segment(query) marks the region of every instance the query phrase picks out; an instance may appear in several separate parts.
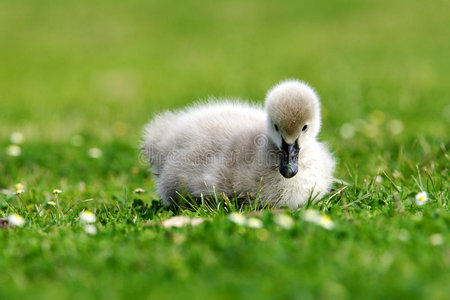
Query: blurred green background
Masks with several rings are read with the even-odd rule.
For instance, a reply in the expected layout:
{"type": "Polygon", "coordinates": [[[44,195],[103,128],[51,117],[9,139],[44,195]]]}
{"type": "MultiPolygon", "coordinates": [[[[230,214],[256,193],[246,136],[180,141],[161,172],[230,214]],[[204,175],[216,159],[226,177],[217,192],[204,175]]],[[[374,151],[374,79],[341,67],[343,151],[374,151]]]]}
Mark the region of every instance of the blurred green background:
{"type": "Polygon", "coordinates": [[[27,220],[24,228],[0,230],[0,298],[114,299],[144,297],[151,295],[202,298],[252,298],[363,298],[444,299],[448,294],[449,237],[448,202],[448,147],[450,128],[450,1],[393,0],[367,1],[346,0],[326,1],[211,1],[1,0],[0,13],[0,218],[16,211],[27,220]],[[156,112],[179,108],[207,97],[236,97],[262,102],[268,89],[285,78],[298,78],[309,82],[321,95],[323,123],[321,139],[328,143],[339,161],[336,176],[350,182],[348,189],[325,209],[337,224],[332,232],[301,222],[301,211],[291,212],[297,222],[293,230],[279,231],[268,212],[264,212],[264,228],[257,232],[232,225],[224,215],[212,218],[204,227],[167,230],[146,224],[170,217],[172,212],[150,205],[157,197],[146,165],[138,158],[142,127],[156,112]],[[98,235],[87,236],[78,221],[79,212],[86,208],[98,214],[98,235]],[[68,209],[60,214],[48,205],[53,188],[62,188],[61,206],[68,209]],[[12,156],[10,134],[19,131],[25,138],[19,156],[12,156]],[[414,205],[414,196],[422,188],[426,189],[431,200],[422,208],[414,205]],[[11,192],[19,181],[25,185],[22,203],[11,192]],[[132,190],[140,187],[147,190],[136,207],[132,190]],[[438,243],[430,242],[432,236],[440,238],[438,243]],[[345,202],[355,202],[349,209],[345,202]],[[422,173],[423,187],[418,184],[422,173]]]}
{"type": "Polygon", "coordinates": [[[338,145],[340,125],[359,119],[366,119],[373,110],[382,110],[387,118],[403,120],[405,136],[428,135],[448,139],[450,64],[450,22],[448,1],[299,1],[69,1],[0,1],[0,138],[7,139],[12,131],[22,131],[29,140],[45,141],[49,140],[64,141],[73,133],[88,132],[100,140],[116,139],[114,129],[126,123],[127,141],[137,143],[141,129],[155,111],[177,107],[211,96],[229,96],[262,101],[267,90],[279,80],[294,77],[307,81],[319,91],[324,107],[324,137],[335,137],[338,145]]]}

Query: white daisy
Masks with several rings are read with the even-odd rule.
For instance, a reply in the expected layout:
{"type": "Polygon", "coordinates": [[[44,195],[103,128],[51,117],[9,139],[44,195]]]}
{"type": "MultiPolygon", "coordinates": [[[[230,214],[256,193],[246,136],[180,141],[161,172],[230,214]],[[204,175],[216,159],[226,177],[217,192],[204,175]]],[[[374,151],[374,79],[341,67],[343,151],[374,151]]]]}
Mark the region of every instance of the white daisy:
{"type": "Polygon", "coordinates": [[[305,221],[313,223],[318,225],[326,229],[330,230],[334,228],[334,223],[330,217],[326,215],[323,215],[316,210],[312,209],[307,209],[303,214],[303,218],[305,221]]]}
{"type": "Polygon", "coordinates": [[[81,221],[87,223],[94,223],[96,221],[96,217],[94,213],[93,213],[88,210],[85,210],[81,212],[79,216],[81,221]]]}
{"type": "Polygon", "coordinates": [[[311,209],[307,209],[303,214],[303,220],[310,222],[317,223],[319,220],[321,216],[319,212],[317,210],[311,209]]]}
{"type": "Polygon", "coordinates": [[[85,226],[84,224],[84,229],[87,234],[93,235],[97,234],[97,227],[95,225],[91,224],[86,224],[85,226]]]}
{"type": "Polygon", "coordinates": [[[274,219],[276,224],[281,227],[287,229],[289,229],[293,227],[294,223],[294,221],[292,217],[286,214],[278,214],[280,215],[276,215],[274,219]]]}
{"type": "Polygon", "coordinates": [[[19,183],[15,185],[15,195],[19,195],[25,192],[25,188],[23,184],[19,183]]]}
{"type": "Polygon", "coordinates": [[[238,225],[240,225],[242,226],[246,224],[247,220],[245,216],[239,213],[234,212],[228,216],[228,219],[232,222],[238,225]]]}
{"type": "Polygon", "coordinates": [[[7,155],[14,157],[20,156],[22,151],[20,147],[17,145],[11,145],[7,147],[6,151],[7,155]]]}
{"type": "Polygon", "coordinates": [[[334,224],[330,217],[327,215],[322,215],[317,223],[319,225],[328,230],[330,230],[334,228],[334,224]]]}
{"type": "Polygon", "coordinates": [[[23,134],[20,132],[14,132],[10,135],[10,139],[11,143],[16,144],[21,144],[23,143],[25,139],[23,134]]]}
{"type": "Polygon", "coordinates": [[[253,217],[252,217],[247,220],[247,226],[251,228],[261,228],[263,227],[263,223],[260,219],[253,217]]]}
{"type": "Polygon", "coordinates": [[[63,192],[59,189],[55,189],[51,192],[55,195],[62,193],[63,192]]]}
{"type": "Polygon", "coordinates": [[[137,188],[132,192],[138,194],[146,192],[145,191],[145,190],[141,188],[137,188]]]}
{"type": "Polygon", "coordinates": [[[428,200],[428,197],[426,192],[419,192],[415,197],[415,201],[416,205],[421,206],[425,204],[428,200]]]}
{"type": "Polygon", "coordinates": [[[102,151],[98,148],[94,147],[89,149],[88,154],[91,158],[97,159],[101,157],[102,155],[102,151]]]}
{"type": "Polygon", "coordinates": [[[430,235],[430,243],[434,246],[438,246],[443,244],[444,240],[442,235],[438,233],[437,233],[430,235]]]}
{"type": "Polygon", "coordinates": [[[25,224],[25,219],[21,216],[17,214],[12,214],[8,216],[8,221],[11,225],[21,227],[25,224]]]}
{"type": "Polygon", "coordinates": [[[391,120],[388,125],[390,130],[392,134],[396,135],[401,134],[404,128],[403,122],[399,120],[391,120]]]}
{"type": "Polygon", "coordinates": [[[188,217],[184,216],[176,216],[161,222],[162,226],[167,228],[174,227],[182,227],[187,225],[196,226],[200,225],[205,220],[202,218],[194,218],[192,219],[188,217]]]}

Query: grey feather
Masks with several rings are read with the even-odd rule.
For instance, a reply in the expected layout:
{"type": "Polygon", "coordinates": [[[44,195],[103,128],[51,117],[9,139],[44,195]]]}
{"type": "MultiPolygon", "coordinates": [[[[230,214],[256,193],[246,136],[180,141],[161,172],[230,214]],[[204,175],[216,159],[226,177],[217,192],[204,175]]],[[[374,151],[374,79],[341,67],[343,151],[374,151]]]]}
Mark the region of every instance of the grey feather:
{"type": "Polygon", "coordinates": [[[321,124],[319,98],[314,90],[305,83],[297,80],[288,80],[280,83],[268,92],[265,102],[265,108],[237,101],[219,100],[198,104],[176,112],[165,112],[158,115],[145,127],[143,149],[150,162],[151,169],[156,175],[156,190],[166,205],[176,200],[178,194],[189,195],[194,198],[211,195],[214,191],[232,197],[236,195],[244,196],[254,200],[258,192],[261,204],[272,204],[279,207],[287,206],[293,209],[303,206],[311,196],[315,199],[319,199],[329,190],[333,180],[335,161],[324,144],[316,140],[321,124]],[[280,161],[280,150],[282,138],[291,143],[296,142],[301,150],[298,157],[298,173],[293,177],[288,179],[282,176],[278,169],[280,161]],[[278,130],[273,129],[276,123],[278,130]],[[303,131],[305,124],[308,130],[303,131]]]}

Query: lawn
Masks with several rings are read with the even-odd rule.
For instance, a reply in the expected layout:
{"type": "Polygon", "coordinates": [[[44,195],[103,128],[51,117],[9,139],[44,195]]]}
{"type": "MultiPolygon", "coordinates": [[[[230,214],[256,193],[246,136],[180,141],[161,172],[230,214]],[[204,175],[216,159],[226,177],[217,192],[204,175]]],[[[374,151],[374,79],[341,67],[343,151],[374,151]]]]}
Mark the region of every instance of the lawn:
{"type": "Polygon", "coordinates": [[[165,299],[180,298],[209,299],[447,299],[450,292],[450,215],[448,211],[450,126],[450,1],[395,0],[367,1],[346,0],[328,1],[169,1],[3,0],[0,6],[0,219],[16,213],[24,218],[24,225],[0,227],[0,299],[165,299]],[[336,191],[315,204],[295,211],[256,210],[252,207],[239,208],[220,198],[213,210],[205,207],[167,209],[160,204],[151,174],[139,151],[142,128],[155,113],[184,106],[209,97],[238,97],[262,103],[267,89],[284,78],[298,78],[309,82],[321,95],[323,127],[320,139],[327,142],[338,161],[336,191]],[[205,219],[201,225],[165,228],[160,223],[176,215],[205,219]],[[97,219],[86,229],[81,212],[92,211],[97,219]],[[310,215],[315,212],[330,223],[311,222],[310,215]],[[423,190],[429,200],[422,205],[414,199],[423,190]],[[252,221],[240,224],[238,212],[252,221]],[[134,193],[140,187],[146,192],[134,193]]]}

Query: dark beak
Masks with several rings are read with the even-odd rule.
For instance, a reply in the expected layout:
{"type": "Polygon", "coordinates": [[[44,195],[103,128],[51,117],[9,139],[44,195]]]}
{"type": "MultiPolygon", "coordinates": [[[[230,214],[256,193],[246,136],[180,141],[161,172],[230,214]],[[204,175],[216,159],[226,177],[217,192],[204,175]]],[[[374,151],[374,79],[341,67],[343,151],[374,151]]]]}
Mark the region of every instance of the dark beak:
{"type": "Polygon", "coordinates": [[[286,178],[291,178],[297,174],[298,170],[298,159],[299,149],[297,141],[292,144],[287,144],[282,138],[281,155],[281,161],[279,169],[280,173],[286,178]]]}

